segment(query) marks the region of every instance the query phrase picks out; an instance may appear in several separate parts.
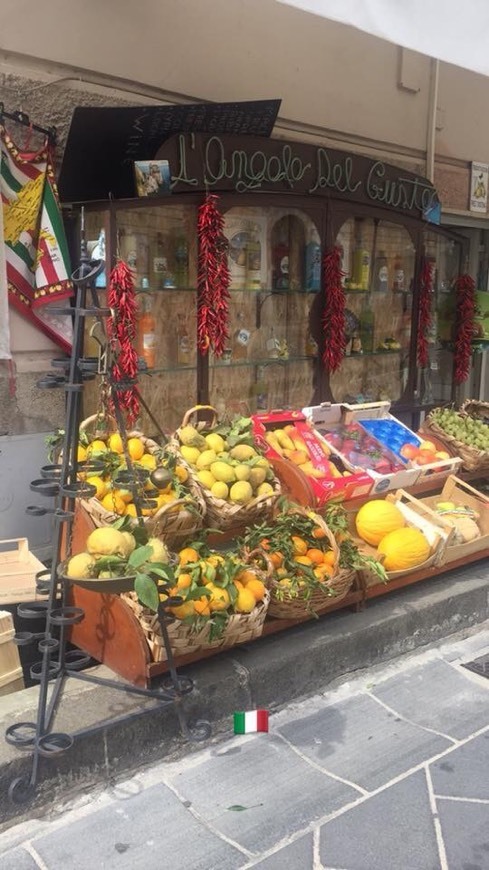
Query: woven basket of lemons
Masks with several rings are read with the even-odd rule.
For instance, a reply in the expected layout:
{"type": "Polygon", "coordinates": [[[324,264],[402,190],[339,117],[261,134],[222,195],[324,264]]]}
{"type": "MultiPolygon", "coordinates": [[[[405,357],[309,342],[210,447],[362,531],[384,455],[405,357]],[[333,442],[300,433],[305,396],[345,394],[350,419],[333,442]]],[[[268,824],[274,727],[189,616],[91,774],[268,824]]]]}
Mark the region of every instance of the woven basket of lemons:
{"type": "MultiPolygon", "coordinates": [[[[173,654],[177,657],[197,654],[206,650],[226,648],[261,637],[271,595],[267,588],[267,573],[256,565],[252,565],[232,554],[223,554],[210,550],[203,542],[182,548],[177,555],[177,564],[175,570],[175,586],[161,596],[163,617],[166,621],[169,641],[173,654]],[[167,599],[171,606],[164,606],[167,599]]],[[[154,661],[161,662],[168,659],[161,627],[160,615],[141,605],[133,591],[121,596],[135,613],[145,634],[154,661]]]]}
{"type": "Polygon", "coordinates": [[[128,516],[136,522],[137,514],[134,498],[136,493],[141,505],[144,522],[149,534],[162,538],[170,548],[178,548],[185,540],[196,535],[202,528],[206,507],[200,488],[194,481],[172,451],[136,430],[128,433],[126,447],[117,428],[115,419],[107,415],[94,415],[81,422],[79,455],[80,473],[88,484],[96,488],[93,497],[81,500],[82,507],[97,527],[112,524],[119,516],[128,516]],[[135,492],[132,483],[135,478],[137,487],[135,492]],[[128,456],[133,470],[128,468],[128,456]]]}

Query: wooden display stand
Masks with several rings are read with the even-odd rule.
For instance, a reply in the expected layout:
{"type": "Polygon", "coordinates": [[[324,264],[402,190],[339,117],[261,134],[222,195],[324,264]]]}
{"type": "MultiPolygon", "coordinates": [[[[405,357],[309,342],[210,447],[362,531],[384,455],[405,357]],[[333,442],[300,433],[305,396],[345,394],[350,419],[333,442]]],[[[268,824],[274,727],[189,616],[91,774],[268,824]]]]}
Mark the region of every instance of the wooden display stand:
{"type": "MultiPolygon", "coordinates": [[[[136,686],[148,686],[154,677],[168,671],[167,662],[154,662],[142,628],[132,611],[119,595],[104,594],[88,591],[72,586],[69,601],[85,610],[85,619],[71,628],[70,641],[98,661],[107,665],[115,672],[136,686]]],[[[351,608],[358,611],[364,609],[368,601],[425,580],[434,578],[456,569],[489,558],[489,546],[482,550],[463,557],[402,576],[388,582],[367,586],[360,578],[348,595],[322,613],[320,619],[337,610],[351,608]]],[[[74,524],[72,543],[73,552],[83,551],[86,538],[92,530],[89,519],[82,510],[77,510],[74,524]]],[[[265,622],[262,638],[288,629],[314,617],[305,616],[302,620],[269,619],[265,622]]],[[[202,653],[176,657],[175,664],[179,667],[217,654],[229,648],[222,647],[202,653]]],[[[411,490],[416,497],[430,491],[430,484],[426,481],[411,490]]],[[[347,502],[348,507],[357,510],[366,499],[347,502]]],[[[476,479],[477,475],[465,475],[465,479],[476,479]]]]}

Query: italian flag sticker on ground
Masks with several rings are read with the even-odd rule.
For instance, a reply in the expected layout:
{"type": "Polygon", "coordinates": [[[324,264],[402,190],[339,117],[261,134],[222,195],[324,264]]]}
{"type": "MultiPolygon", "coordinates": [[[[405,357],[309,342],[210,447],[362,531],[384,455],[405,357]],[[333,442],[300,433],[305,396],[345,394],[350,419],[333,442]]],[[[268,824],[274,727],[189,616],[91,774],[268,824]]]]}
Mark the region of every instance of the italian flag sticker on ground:
{"type": "Polygon", "coordinates": [[[234,734],[242,734],[262,732],[268,732],[269,728],[269,714],[267,710],[256,710],[244,712],[234,712],[234,734]]]}

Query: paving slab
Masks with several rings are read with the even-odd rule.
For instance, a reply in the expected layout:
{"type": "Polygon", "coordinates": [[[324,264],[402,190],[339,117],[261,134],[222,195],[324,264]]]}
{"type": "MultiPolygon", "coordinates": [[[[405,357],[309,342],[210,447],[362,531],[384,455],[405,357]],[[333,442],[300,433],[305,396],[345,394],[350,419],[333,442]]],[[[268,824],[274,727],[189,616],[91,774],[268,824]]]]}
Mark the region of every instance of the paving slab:
{"type": "Polygon", "coordinates": [[[192,815],[165,785],[156,785],[138,794],[103,808],[64,827],[35,839],[32,844],[49,870],[64,868],[71,870],[83,870],[117,866],[118,870],[134,870],[163,867],[167,870],[181,870],[184,866],[197,870],[233,870],[246,864],[246,857],[239,851],[213,834],[192,815]]]}
{"type": "Polygon", "coordinates": [[[170,777],[170,781],[180,796],[190,801],[200,816],[227,837],[254,853],[259,854],[271,848],[283,839],[303,830],[308,824],[345,805],[358,797],[358,792],[318,771],[301,758],[277,736],[264,734],[243,739],[238,752],[213,755],[212,764],[201,763],[170,777]],[[228,807],[237,805],[247,807],[245,811],[230,811],[228,807]]]}
{"type": "Polygon", "coordinates": [[[489,804],[483,804],[446,801],[438,801],[437,804],[449,870],[489,870],[489,804]]]}
{"type": "Polygon", "coordinates": [[[431,812],[425,772],[421,770],[376,795],[366,799],[362,803],[323,825],[320,832],[320,858],[324,868],[347,868],[351,870],[441,870],[434,824],[431,812]]]}
{"type": "Polygon", "coordinates": [[[360,695],[334,705],[325,705],[324,709],[302,719],[298,719],[280,727],[279,731],[290,743],[324,769],[368,791],[373,791],[452,745],[448,740],[403,721],[377,703],[374,699],[365,695],[360,695]]]}
{"type": "Polygon", "coordinates": [[[419,725],[441,732],[455,739],[463,739],[489,723],[489,680],[486,686],[474,680],[468,673],[440,659],[409,670],[390,679],[371,689],[371,694],[392,708],[400,715],[419,725]],[[471,710],[471,716],[467,717],[467,709],[471,710]]]}
{"type": "Polygon", "coordinates": [[[17,848],[0,856],[0,870],[39,870],[39,866],[30,854],[24,848],[17,848]]]}
{"type": "Polygon", "coordinates": [[[314,865],[313,846],[313,834],[310,833],[300,838],[293,843],[284,847],[269,857],[252,865],[254,870],[299,870],[313,870],[314,865]]]}
{"type": "MultiPolygon", "coordinates": [[[[471,740],[465,744],[455,749],[444,758],[432,763],[430,767],[434,791],[436,795],[441,795],[485,800],[489,801],[489,731],[471,740]]],[[[489,803],[487,809],[487,817],[489,823],[489,803]]]]}

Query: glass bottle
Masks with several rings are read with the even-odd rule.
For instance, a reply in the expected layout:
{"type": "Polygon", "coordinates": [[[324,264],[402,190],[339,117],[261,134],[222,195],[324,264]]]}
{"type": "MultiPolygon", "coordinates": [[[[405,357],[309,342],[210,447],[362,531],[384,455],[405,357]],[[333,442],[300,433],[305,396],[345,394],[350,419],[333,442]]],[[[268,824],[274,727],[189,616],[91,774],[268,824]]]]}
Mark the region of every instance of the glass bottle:
{"type": "Polygon", "coordinates": [[[168,269],[167,257],[165,255],[165,248],[163,236],[160,232],[157,232],[156,237],[152,268],[155,279],[155,285],[158,289],[162,289],[164,285],[164,282],[168,269]]]}
{"type": "Polygon", "coordinates": [[[405,289],[405,277],[404,270],[401,258],[399,254],[396,254],[394,266],[393,290],[396,292],[403,292],[405,289]]]}
{"type": "Polygon", "coordinates": [[[177,337],[177,364],[180,366],[186,366],[190,365],[191,346],[189,333],[188,332],[185,314],[178,314],[177,337]]]}
{"type": "Polygon", "coordinates": [[[243,360],[248,358],[248,352],[251,333],[245,326],[243,314],[241,311],[237,313],[237,319],[238,323],[232,338],[232,360],[243,360]]]}
{"type": "Polygon", "coordinates": [[[138,319],[137,338],[137,348],[139,356],[143,359],[148,369],[154,369],[156,361],[156,320],[152,311],[152,301],[151,296],[145,294],[141,298],[141,312],[138,319]]]}
{"type": "Polygon", "coordinates": [[[176,267],[175,268],[175,280],[178,288],[184,288],[188,287],[188,244],[185,235],[177,236],[175,243],[175,249],[174,254],[176,267]]]}
{"type": "Polygon", "coordinates": [[[319,237],[316,229],[312,227],[309,234],[309,239],[305,251],[305,290],[309,292],[316,292],[320,290],[321,282],[321,249],[319,237]]]}
{"type": "Polygon", "coordinates": [[[388,260],[385,251],[380,251],[378,256],[375,261],[374,268],[373,290],[376,292],[384,292],[388,291],[389,281],[388,260]]]}

